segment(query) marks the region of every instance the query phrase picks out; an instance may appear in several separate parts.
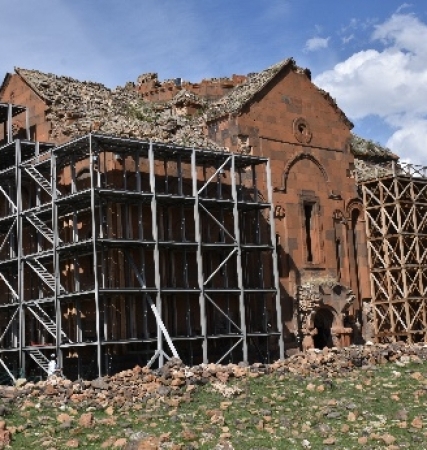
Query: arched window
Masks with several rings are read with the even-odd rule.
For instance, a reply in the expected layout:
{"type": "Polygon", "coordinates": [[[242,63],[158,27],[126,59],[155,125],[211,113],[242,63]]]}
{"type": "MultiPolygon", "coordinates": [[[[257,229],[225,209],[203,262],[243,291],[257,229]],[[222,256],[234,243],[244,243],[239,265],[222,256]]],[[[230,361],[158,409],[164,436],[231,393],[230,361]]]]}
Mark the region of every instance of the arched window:
{"type": "Polygon", "coordinates": [[[84,168],[79,171],[76,176],[76,187],[77,191],[82,190],[89,189],[91,186],[91,177],[89,168],[84,168]]]}

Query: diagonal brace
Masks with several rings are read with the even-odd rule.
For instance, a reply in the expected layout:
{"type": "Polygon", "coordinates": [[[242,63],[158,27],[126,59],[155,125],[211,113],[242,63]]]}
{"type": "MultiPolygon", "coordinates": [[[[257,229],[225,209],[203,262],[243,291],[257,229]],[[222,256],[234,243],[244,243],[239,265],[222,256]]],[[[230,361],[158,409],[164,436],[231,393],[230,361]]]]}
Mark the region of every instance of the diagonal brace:
{"type": "Polygon", "coordinates": [[[200,194],[208,185],[220,172],[227,164],[231,159],[233,157],[229,156],[224,162],[221,166],[218,167],[215,172],[205,183],[198,191],[198,194],[200,194]]]}
{"type": "Polygon", "coordinates": [[[11,292],[14,298],[17,300],[19,297],[15,290],[12,287],[4,275],[0,272],[0,277],[4,282],[11,292]]]}
{"type": "Polygon", "coordinates": [[[214,221],[233,241],[236,241],[236,238],[231,234],[229,232],[224,226],[224,225],[215,218],[203,205],[199,203],[199,205],[214,221]]]}
{"type": "Polygon", "coordinates": [[[211,274],[206,280],[204,283],[204,285],[208,285],[206,284],[214,277],[216,273],[221,270],[221,269],[227,262],[231,257],[233,255],[237,252],[237,248],[234,248],[230,253],[221,263],[211,274]]]}
{"type": "Polygon", "coordinates": [[[3,193],[3,194],[9,203],[12,207],[15,213],[17,209],[17,206],[15,204],[6,192],[2,187],[1,185],[0,187],[0,192],[3,193]]]}
{"type": "Polygon", "coordinates": [[[240,332],[242,332],[241,328],[221,309],[213,300],[213,299],[209,297],[205,292],[204,294],[205,296],[210,303],[222,314],[229,320],[231,324],[235,326],[240,332]]]}
{"type": "MultiPolygon", "coordinates": [[[[145,298],[146,298],[155,316],[157,323],[161,330],[172,352],[174,357],[179,358],[179,355],[162,320],[158,311],[156,307],[149,294],[145,294],[145,298]]],[[[139,272],[131,256],[128,251],[125,251],[126,258],[127,258],[142,288],[146,288],[146,285],[139,272]]],[[[157,351],[155,357],[160,356],[157,351]]]]}

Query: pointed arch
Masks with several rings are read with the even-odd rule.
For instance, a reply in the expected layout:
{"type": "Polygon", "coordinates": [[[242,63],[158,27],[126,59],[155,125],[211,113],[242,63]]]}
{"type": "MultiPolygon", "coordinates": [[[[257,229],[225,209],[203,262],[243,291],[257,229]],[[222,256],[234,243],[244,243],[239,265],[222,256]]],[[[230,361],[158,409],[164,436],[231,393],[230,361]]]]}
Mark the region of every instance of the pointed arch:
{"type": "Polygon", "coordinates": [[[283,192],[287,193],[287,183],[289,176],[289,174],[293,166],[298,162],[302,160],[307,159],[314,163],[320,171],[325,181],[325,183],[329,183],[329,178],[326,171],[322,165],[315,157],[308,153],[302,152],[292,158],[286,165],[283,177],[283,192]]]}

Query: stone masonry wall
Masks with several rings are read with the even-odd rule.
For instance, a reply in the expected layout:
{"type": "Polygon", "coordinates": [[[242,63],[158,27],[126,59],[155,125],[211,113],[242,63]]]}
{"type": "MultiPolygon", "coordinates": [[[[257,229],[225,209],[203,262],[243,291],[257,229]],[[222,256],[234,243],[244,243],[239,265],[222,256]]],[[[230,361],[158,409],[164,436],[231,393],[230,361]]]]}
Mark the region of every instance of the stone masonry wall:
{"type": "Polygon", "coordinates": [[[205,79],[198,83],[194,83],[177,78],[160,82],[156,73],[150,73],[141,75],[138,79],[135,87],[136,91],[142,95],[144,100],[153,102],[162,101],[170,101],[180,90],[184,89],[193,93],[207,100],[215,100],[225,95],[234,87],[243,82],[247,77],[243,75],[233,75],[233,77],[205,79]]]}
{"type": "MultiPolygon", "coordinates": [[[[281,282],[286,338],[291,342],[297,333],[296,301],[295,294],[298,286],[312,279],[333,279],[342,285],[355,287],[360,296],[350,310],[353,322],[359,313],[361,297],[369,296],[368,277],[356,279],[354,267],[366,267],[366,253],[360,252],[356,263],[354,252],[350,251],[351,243],[349,239],[353,232],[351,228],[349,206],[357,197],[356,185],[351,173],[354,159],[349,147],[350,125],[323,94],[311,82],[306,73],[289,69],[276,78],[237,114],[227,116],[209,123],[209,138],[233,150],[271,158],[277,238],[279,245],[279,271],[281,282]]],[[[339,308],[326,296],[323,304],[336,312],[339,308]]],[[[339,326],[343,327],[343,318],[336,316],[339,326]]],[[[262,185],[266,180],[258,180],[262,185]]]]}

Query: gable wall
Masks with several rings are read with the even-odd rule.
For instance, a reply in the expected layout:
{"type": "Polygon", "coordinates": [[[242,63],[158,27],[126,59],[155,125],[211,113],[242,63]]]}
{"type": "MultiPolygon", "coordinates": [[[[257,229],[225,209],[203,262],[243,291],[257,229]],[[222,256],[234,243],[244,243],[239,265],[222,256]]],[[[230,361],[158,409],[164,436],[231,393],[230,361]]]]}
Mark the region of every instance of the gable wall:
{"type": "MultiPolygon", "coordinates": [[[[31,137],[32,139],[44,142],[49,142],[51,125],[46,118],[46,112],[48,107],[44,101],[23,81],[19,75],[13,74],[0,97],[0,102],[9,103],[26,106],[29,108],[30,126],[35,128],[31,137]]],[[[20,127],[25,127],[25,113],[14,117],[13,123],[20,127]]],[[[3,132],[3,126],[0,129],[0,140],[4,139],[3,132]]]]}
{"type": "MultiPolygon", "coordinates": [[[[211,138],[235,151],[241,151],[240,144],[248,139],[252,154],[271,158],[273,197],[276,210],[276,231],[279,243],[279,267],[284,305],[284,321],[291,340],[296,329],[296,319],[293,301],[297,286],[312,278],[332,278],[349,287],[358,295],[358,302],[370,295],[368,277],[357,278],[355,269],[361,262],[355,263],[351,240],[353,231],[347,226],[348,213],[346,209],[350,201],[358,197],[355,181],[351,176],[353,157],[349,149],[350,125],[344,122],[336,108],[330,104],[304,74],[289,71],[282,74],[262,92],[257,94],[252,102],[243,108],[240,114],[210,124],[209,133],[211,138]],[[310,133],[299,133],[295,121],[301,118],[305,120],[299,123],[308,127],[310,133]],[[307,231],[306,214],[311,214],[309,219],[311,230],[307,231]]],[[[330,301],[330,306],[338,310],[341,305],[326,297],[325,302],[330,301]]],[[[359,257],[366,268],[366,253],[360,252],[359,257]]]]}

